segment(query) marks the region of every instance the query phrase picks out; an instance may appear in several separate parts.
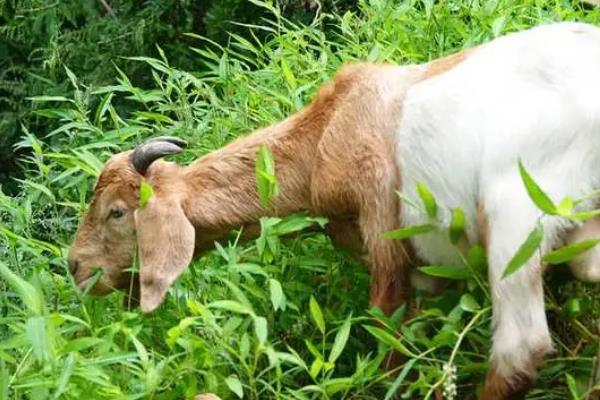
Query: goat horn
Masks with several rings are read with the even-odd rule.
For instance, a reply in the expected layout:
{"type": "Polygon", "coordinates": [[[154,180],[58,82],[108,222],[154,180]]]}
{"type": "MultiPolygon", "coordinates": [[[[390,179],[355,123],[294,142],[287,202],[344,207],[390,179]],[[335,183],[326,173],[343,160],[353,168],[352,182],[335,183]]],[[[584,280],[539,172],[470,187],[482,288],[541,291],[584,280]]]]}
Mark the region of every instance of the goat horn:
{"type": "Polygon", "coordinates": [[[176,145],[182,148],[183,149],[187,147],[188,143],[184,140],[180,138],[171,136],[162,136],[154,138],[153,138],[149,140],[149,142],[160,141],[165,141],[176,145]]]}
{"type": "Polygon", "coordinates": [[[187,145],[187,143],[181,139],[173,137],[159,137],[150,140],[143,144],[136,147],[131,156],[131,161],[137,172],[138,172],[144,176],[149,166],[157,159],[168,155],[180,153],[187,145]]]}

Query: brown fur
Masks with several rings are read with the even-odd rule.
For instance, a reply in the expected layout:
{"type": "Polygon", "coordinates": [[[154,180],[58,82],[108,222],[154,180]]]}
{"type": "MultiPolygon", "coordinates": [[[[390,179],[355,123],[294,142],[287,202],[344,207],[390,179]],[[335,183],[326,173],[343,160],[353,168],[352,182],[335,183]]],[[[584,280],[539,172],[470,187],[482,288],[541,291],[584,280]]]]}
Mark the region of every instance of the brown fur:
{"type": "Polygon", "coordinates": [[[523,372],[508,379],[496,372],[496,369],[493,365],[488,372],[483,392],[478,396],[478,400],[520,400],[525,398],[525,395],[535,379],[537,369],[542,360],[541,356],[539,359],[535,360],[528,370],[523,372]]]}
{"type": "Polygon", "coordinates": [[[436,76],[444,73],[452,69],[465,60],[468,56],[471,51],[463,51],[438,59],[434,60],[427,64],[427,68],[425,72],[422,77],[424,80],[432,78],[436,76]]]}

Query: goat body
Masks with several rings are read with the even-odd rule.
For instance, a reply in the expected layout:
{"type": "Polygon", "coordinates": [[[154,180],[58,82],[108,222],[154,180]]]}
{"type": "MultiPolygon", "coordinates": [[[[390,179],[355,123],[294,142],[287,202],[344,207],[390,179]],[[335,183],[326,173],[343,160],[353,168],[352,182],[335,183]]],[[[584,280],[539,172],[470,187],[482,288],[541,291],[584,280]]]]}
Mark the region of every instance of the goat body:
{"type": "MultiPolygon", "coordinates": [[[[157,161],[141,171],[156,193],[145,208],[139,210],[136,195],[143,175],[132,166],[130,152],[115,155],[107,164],[99,180],[91,206],[80,227],[69,258],[77,282],[86,282],[91,266],[102,265],[107,272],[103,286],[120,286],[118,271],[130,265],[136,234],[140,260],[141,310],[151,311],[161,303],[169,286],[188,265],[194,253],[199,254],[231,228],[256,222],[264,213],[283,215],[302,210],[330,217],[329,232],[340,243],[365,246],[370,256],[371,302],[389,313],[406,300],[410,286],[411,263],[417,258],[432,264],[457,263],[456,253],[445,232],[431,232],[403,242],[382,240],[381,233],[409,225],[428,223],[427,215],[401,203],[395,191],[400,189],[409,198],[418,199],[415,188],[417,181],[425,184],[438,200],[440,225],[448,224],[452,208],[460,207],[467,217],[466,238],[469,243],[483,242],[488,252],[493,308],[493,336],[492,363],[481,399],[515,399],[534,378],[537,365],[552,346],[544,310],[541,259],[536,255],[512,276],[501,280],[502,271],[541,215],[528,197],[516,163],[520,159],[552,199],[589,194],[600,185],[600,29],[585,24],[560,23],[509,35],[471,50],[425,64],[404,66],[357,64],[343,68],[305,109],[281,122],[244,137],[186,167],[157,161]],[[281,193],[266,211],[259,202],[254,181],[254,161],[260,145],[269,146],[275,160],[281,193]],[[116,203],[126,214],[110,222],[116,203]]],[[[572,242],[599,233],[600,224],[593,220],[580,229],[557,218],[544,218],[541,222],[544,232],[543,250],[555,248],[565,240],[572,242]]],[[[590,280],[599,275],[594,269],[600,256],[593,254],[578,259],[580,268],[590,280]]],[[[592,201],[578,206],[583,210],[592,208],[592,201]]]]}

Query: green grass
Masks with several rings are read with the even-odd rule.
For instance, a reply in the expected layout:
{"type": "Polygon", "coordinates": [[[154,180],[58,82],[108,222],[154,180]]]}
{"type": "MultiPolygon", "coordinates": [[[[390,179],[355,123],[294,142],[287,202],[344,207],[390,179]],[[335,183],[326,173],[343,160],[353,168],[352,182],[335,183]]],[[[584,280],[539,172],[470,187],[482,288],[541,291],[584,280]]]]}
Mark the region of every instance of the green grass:
{"type": "MultiPolygon", "coordinates": [[[[18,197],[0,196],[0,275],[0,399],[138,399],[183,399],[200,392],[215,392],[225,399],[388,399],[396,392],[403,398],[433,398],[457,384],[457,399],[472,399],[484,378],[490,344],[490,305],[485,282],[485,259],[477,247],[467,254],[462,282],[450,284],[441,296],[429,298],[415,291],[412,303],[420,312],[408,315],[403,308],[389,319],[368,308],[368,274],[366,269],[334,246],[324,234],[304,232],[289,238],[278,219],[265,219],[260,239],[239,245],[234,231],[229,244],[194,262],[173,287],[163,307],[149,316],[123,306],[123,293],[97,299],[78,293],[66,269],[65,254],[98,172],[109,155],[152,136],[168,134],[186,138],[192,146],[177,161],[185,163],[227,143],[231,139],[298,111],[342,63],[357,60],[403,63],[421,62],[482,43],[502,34],[553,21],[578,20],[600,24],[599,9],[583,9],[577,1],[387,1],[361,1],[360,14],[319,15],[310,26],[298,26],[284,20],[274,8],[272,18],[250,29],[269,32],[262,42],[233,35],[227,49],[211,43],[195,51],[199,73],[171,68],[166,54],[162,59],[139,58],[155,81],[153,88],[137,88],[117,69],[113,86],[96,87],[93,82],[80,82],[70,72],[71,97],[33,97],[31,112],[58,123],[52,132],[28,132],[25,126],[19,147],[28,150],[21,161],[27,172],[18,197]],[[379,368],[390,346],[406,354],[406,363],[392,375],[379,368]]],[[[582,398],[589,388],[597,347],[593,321],[600,315],[597,292],[591,287],[568,281],[561,266],[554,267],[546,283],[548,312],[558,353],[547,361],[529,399],[582,398]]],[[[285,219],[288,229],[311,223],[304,216],[285,219]]]]}

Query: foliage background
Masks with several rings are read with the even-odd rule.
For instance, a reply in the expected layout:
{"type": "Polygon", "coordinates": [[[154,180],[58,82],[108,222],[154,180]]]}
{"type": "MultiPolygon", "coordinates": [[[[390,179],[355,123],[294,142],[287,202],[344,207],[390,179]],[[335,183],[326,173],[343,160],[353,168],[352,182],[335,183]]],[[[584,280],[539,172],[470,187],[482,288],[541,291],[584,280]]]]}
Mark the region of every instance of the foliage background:
{"type": "MultiPolygon", "coordinates": [[[[415,292],[412,306],[420,313],[399,312],[390,319],[367,307],[368,273],[320,233],[304,233],[290,238],[284,234],[318,222],[297,215],[283,221],[265,219],[261,238],[241,246],[231,234],[231,242],[194,263],[175,286],[163,308],[148,317],[122,306],[123,293],[100,299],[79,294],[67,272],[64,257],[98,171],[108,156],[160,133],[188,138],[192,148],[176,160],[184,163],[221,146],[237,136],[280,119],[301,108],[342,63],[357,60],[404,63],[421,62],[482,43],[502,34],[553,21],[578,20],[600,24],[600,10],[567,0],[480,0],[436,2],[432,0],[294,1],[267,2],[251,1],[133,0],[103,1],[0,0],[0,271],[5,279],[0,282],[0,399],[77,398],[189,398],[197,392],[215,392],[224,398],[279,399],[388,399],[396,392],[403,398],[474,398],[487,364],[490,315],[483,254],[476,246],[464,258],[468,273],[435,298],[415,292]],[[379,368],[390,346],[405,354],[408,362],[392,375],[379,368]]],[[[590,389],[597,348],[594,321],[600,308],[594,288],[574,282],[559,266],[547,277],[547,305],[558,353],[548,361],[529,399],[585,398],[590,389]]]]}

